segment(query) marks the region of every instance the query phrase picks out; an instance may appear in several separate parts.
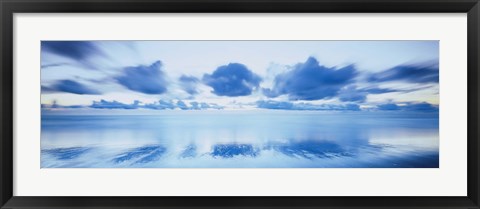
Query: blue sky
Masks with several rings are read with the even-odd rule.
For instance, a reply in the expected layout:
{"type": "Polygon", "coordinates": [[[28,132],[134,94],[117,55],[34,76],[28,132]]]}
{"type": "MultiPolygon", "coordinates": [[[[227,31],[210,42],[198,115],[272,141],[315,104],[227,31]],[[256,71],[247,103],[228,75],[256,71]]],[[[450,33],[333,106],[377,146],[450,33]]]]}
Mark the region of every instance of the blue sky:
{"type": "Polygon", "coordinates": [[[433,41],[42,41],[41,58],[41,82],[42,90],[41,101],[43,109],[59,111],[105,111],[118,109],[131,111],[148,110],[201,110],[210,109],[241,110],[264,109],[305,110],[333,110],[430,111],[438,109],[439,101],[439,41],[433,41]]]}

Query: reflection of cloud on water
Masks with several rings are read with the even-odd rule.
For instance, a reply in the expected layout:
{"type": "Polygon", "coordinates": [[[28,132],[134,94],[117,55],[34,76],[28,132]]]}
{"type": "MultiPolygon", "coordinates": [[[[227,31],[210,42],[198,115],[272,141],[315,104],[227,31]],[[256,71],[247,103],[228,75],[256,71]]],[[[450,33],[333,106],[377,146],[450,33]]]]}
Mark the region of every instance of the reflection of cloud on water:
{"type": "Polygon", "coordinates": [[[259,149],[250,144],[239,144],[234,143],[230,144],[218,144],[213,146],[213,150],[211,153],[212,156],[215,157],[231,158],[236,156],[240,156],[255,157],[259,155],[260,151],[259,149]]]}
{"type": "Polygon", "coordinates": [[[42,150],[42,152],[53,156],[54,157],[58,160],[69,160],[74,159],[91,150],[91,148],[85,147],[72,147],[68,148],[58,148],[42,150]]]}
{"type": "Polygon", "coordinates": [[[112,160],[114,161],[112,162],[118,163],[122,163],[126,161],[136,160],[135,163],[146,163],[157,160],[166,152],[166,148],[162,146],[158,145],[148,145],[150,146],[145,146],[137,148],[132,149],[120,154],[112,160]]]}
{"type": "Polygon", "coordinates": [[[152,144],[131,148],[124,148],[116,149],[108,146],[90,147],[75,147],[48,149],[42,150],[42,167],[82,167],[86,168],[93,167],[150,167],[154,168],[171,167],[228,167],[232,168],[247,167],[326,167],[383,167],[387,168],[400,167],[438,167],[438,152],[425,151],[384,144],[367,144],[345,145],[325,140],[290,140],[288,141],[275,141],[262,144],[236,143],[219,143],[211,145],[210,149],[200,151],[196,144],[189,144],[178,147],[152,144]]]}
{"type": "Polygon", "coordinates": [[[188,145],[182,152],[181,151],[180,158],[192,158],[196,156],[197,156],[197,147],[195,145],[191,144],[192,145],[188,145]]]}
{"type": "Polygon", "coordinates": [[[300,157],[309,159],[318,158],[331,158],[338,157],[353,156],[348,150],[337,144],[329,141],[322,141],[306,140],[308,141],[303,141],[284,143],[270,143],[265,149],[272,149],[278,152],[280,152],[288,156],[295,157],[300,157]]]}

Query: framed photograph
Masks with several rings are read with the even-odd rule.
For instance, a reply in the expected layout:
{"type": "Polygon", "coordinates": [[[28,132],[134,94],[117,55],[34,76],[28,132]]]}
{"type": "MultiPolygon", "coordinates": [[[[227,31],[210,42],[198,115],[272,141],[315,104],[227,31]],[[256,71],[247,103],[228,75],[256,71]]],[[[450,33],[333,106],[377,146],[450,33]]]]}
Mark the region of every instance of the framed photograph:
{"type": "Polygon", "coordinates": [[[5,1],[1,2],[2,19],[1,48],[1,109],[0,202],[2,208],[378,208],[479,208],[478,84],[479,80],[479,0],[357,1],[311,1],[271,0],[247,1],[187,0],[177,1],[160,0],[142,1],[116,0],[72,1],[5,1]]]}

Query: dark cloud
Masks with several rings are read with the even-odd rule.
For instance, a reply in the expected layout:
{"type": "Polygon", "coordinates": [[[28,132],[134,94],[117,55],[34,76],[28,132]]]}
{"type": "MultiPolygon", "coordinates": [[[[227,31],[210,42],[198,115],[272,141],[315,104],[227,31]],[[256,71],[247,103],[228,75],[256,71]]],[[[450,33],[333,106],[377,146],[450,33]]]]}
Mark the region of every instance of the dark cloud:
{"type": "Polygon", "coordinates": [[[89,57],[96,55],[104,55],[101,51],[93,42],[89,41],[41,41],[41,49],[55,54],[73,59],[73,60],[82,61],[89,57]]]}
{"type": "Polygon", "coordinates": [[[431,104],[429,103],[423,102],[421,103],[411,103],[406,105],[402,107],[402,109],[412,111],[438,111],[439,109],[438,107],[431,104]]]}
{"type": "Polygon", "coordinates": [[[50,86],[43,86],[41,87],[42,93],[67,92],[66,93],[80,94],[82,95],[86,94],[95,95],[101,94],[100,92],[94,89],[88,87],[83,84],[80,83],[72,80],[59,80],[52,85],[50,86]]]}
{"type": "Polygon", "coordinates": [[[372,82],[399,81],[404,81],[412,83],[439,83],[439,69],[437,64],[431,65],[427,65],[419,64],[417,65],[403,65],[399,66],[377,73],[371,75],[368,79],[368,81],[372,82]]]}
{"type": "Polygon", "coordinates": [[[360,109],[359,105],[355,104],[319,104],[321,105],[306,103],[297,103],[297,104],[289,102],[282,102],[267,100],[269,101],[265,101],[261,100],[263,101],[257,101],[257,104],[256,102],[258,108],[267,109],[271,109],[294,110],[316,110],[321,111],[319,110],[340,111],[359,111],[360,109]]]}
{"type": "Polygon", "coordinates": [[[392,103],[388,104],[383,104],[377,105],[377,109],[380,110],[398,110],[400,109],[398,105],[394,104],[390,104],[392,103]]]}
{"type": "Polygon", "coordinates": [[[41,69],[45,69],[50,68],[62,66],[69,65],[68,63],[53,63],[51,64],[43,64],[41,65],[41,69]]]}
{"type": "Polygon", "coordinates": [[[99,109],[138,109],[139,107],[140,102],[135,100],[133,104],[125,104],[114,100],[112,101],[101,100],[99,101],[94,101],[92,105],[91,105],[88,107],[99,109]]]}
{"type": "Polygon", "coordinates": [[[41,88],[41,93],[43,94],[48,93],[59,92],[54,89],[48,86],[46,86],[42,85],[41,88]]]}
{"type": "Polygon", "coordinates": [[[410,111],[429,112],[438,111],[439,107],[435,105],[430,104],[430,103],[423,102],[421,103],[407,103],[403,105],[399,105],[392,103],[383,104],[377,105],[377,109],[379,110],[390,111],[402,110],[403,111],[410,111]]]}
{"type": "Polygon", "coordinates": [[[340,101],[347,102],[357,102],[362,103],[366,101],[367,95],[372,94],[381,94],[395,92],[408,92],[412,90],[398,90],[386,88],[371,87],[359,89],[354,85],[350,85],[341,89],[338,93],[338,97],[340,101]]]}
{"type": "Polygon", "coordinates": [[[290,100],[316,100],[330,98],[336,96],[341,88],[351,83],[357,74],[356,69],[352,65],[338,69],[321,66],[315,58],[311,57],[304,63],[297,64],[291,71],[276,76],[274,80],[274,85],[273,89],[262,89],[265,96],[273,98],[282,95],[288,95],[290,100]]]}
{"type": "Polygon", "coordinates": [[[250,95],[254,89],[258,88],[259,84],[262,79],[257,75],[249,70],[245,65],[237,63],[230,63],[230,64],[218,67],[212,74],[205,74],[202,80],[205,84],[213,88],[212,94],[213,93],[219,96],[227,96],[231,97],[244,96],[250,95]]]}
{"type": "Polygon", "coordinates": [[[411,90],[406,91],[393,89],[387,88],[370,87],[370,88],[361,89],[363,90],[361,91],[371,94],[381,94],[385,93],[398,92],[402,91],[403,92],[407,92],[411,90]]]}
{"type": "Polygon", "coordinates": [[[359,90],[354,86],[348,86],[348,87],[341,89],[338,94],[339,100],[345,102],[365,102],[368,92],[360,90],[359,90]]]}
{"type": "Polygon", "coordinates": [[[195,77],[191,76],[182,75],[179,79],[182,89],[191,95],[193,95],[198,94],[198,90],[196,89],[198,82],[199,84],[199,79],[195,77]]]}
{"type": "Polygon", "coordinates": [[[161,70],[162,64],[160,61],[158,61],[149,66],[142,65],[133,67],[127,67],[123,69],[123,74],[115,78],[118,83],[133,91],[140,92],[146,94],[164,94],[167,90],[167,82],[165,73],[161,70]]]}

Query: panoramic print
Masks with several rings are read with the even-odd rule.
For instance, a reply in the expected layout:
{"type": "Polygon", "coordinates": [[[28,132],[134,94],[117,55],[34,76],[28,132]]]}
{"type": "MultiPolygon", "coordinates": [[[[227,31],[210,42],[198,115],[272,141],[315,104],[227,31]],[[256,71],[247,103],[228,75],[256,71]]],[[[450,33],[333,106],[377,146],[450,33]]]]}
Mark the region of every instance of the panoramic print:
{"type": "Polygon", "coordinates": [[[192,41],[46,41],[41,42],[41,148],[41,168],[354,168],[439,168],[439,41],[192,41]]]}

